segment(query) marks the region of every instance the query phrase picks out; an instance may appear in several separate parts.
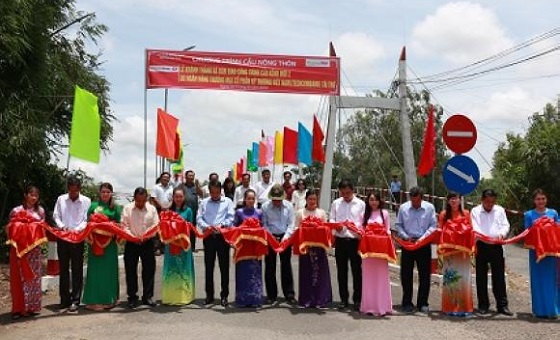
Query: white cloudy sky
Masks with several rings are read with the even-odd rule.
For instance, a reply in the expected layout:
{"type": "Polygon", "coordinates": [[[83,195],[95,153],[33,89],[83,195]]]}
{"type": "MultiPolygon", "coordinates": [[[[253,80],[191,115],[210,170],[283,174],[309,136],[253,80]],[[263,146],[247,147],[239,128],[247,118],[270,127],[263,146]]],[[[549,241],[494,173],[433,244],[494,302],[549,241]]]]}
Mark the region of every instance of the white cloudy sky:
{"type": "MultiPolygon", "coordinates": [[[[351,93],[364,93],[376,89],[386,90],[394,76],[401,47],[406,44],[410,77],[425,76],[462,66],[507,49],[556,27],[560,4],[553,1],[421,1],[349,0],[345,1],[257,0],[172,0],[164,1],[142,0],[78,0],[77,8],[96,12],[99,22],[106,24],[110,30],[99,43],[106,61],[103,72],[111,83],[112,107],[118,119],[110,152],[103,155],[99,165],[72,160],[71,169],[83,168],[98,181],[111,181],[119,191],[126,192],[143,183],[143,116],[144,52],[145,48],[180,49],[196,44],[196,50],[291,55],[328,55],[328,41],[333,41],[342,64],[344,87],[351,93]]],[[[259,135],[262,128],[268,135],[284,126],[297,127],[298,120],[310,127],[314,111],[325,117],[321,109],[325,99],[318,96],[209,91],[170,90],[168,111],[179,117],[185,143],[189,144],[186,150],[186,167],[194,169],[199,177],[204,178],[213,170],[223,175],[259,135]]],[[[478,163],[483,174],[489,170],[492,153],[508,131],[522,132],[528,125],[528,115],[543,108],[547,102],[556,102],[559,93],[560,75],[556,68],[560,61],[560,53],[556,53],[452,87],[448,86],[433,90],[433,97],[450,113],[465,113],[474,120],[479,130],[478,151],[469,153],[478,163]]],[[[156,108],[163,106],[164,90],[150,90],[148,94],[149,129],[148,183],[153,183],[155,172],[154,149],[156,108]]],[[[515,59],[559,45],[560,37],[554,37],[514,55],[515,59]]],[[[346,118],[353,112],[344,111],[341,117],[346,118]]]]}

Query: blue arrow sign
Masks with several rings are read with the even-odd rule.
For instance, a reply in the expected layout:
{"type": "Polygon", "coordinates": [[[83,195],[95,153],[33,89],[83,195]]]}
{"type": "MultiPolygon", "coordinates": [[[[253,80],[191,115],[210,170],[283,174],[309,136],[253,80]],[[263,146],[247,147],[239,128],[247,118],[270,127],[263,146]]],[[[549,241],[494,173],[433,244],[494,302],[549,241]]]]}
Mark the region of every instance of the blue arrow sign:
{"type": "Polygon", "coordinates": [[[448,190],[456,192],[462,195],[468,194],[476,188],[480,179],[480,174],[477,164],[470,158],[463,155],[458,155],[449,159],[444,165],[442,173],[444,182],[448,190]]]}

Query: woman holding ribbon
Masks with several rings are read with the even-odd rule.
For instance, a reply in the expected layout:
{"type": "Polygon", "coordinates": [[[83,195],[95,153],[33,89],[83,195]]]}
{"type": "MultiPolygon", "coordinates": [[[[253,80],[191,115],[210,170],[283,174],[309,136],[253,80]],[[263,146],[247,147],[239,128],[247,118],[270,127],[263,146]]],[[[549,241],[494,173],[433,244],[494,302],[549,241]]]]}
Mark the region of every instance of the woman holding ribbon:
{"type": "MultiPolygon", "coordinates": [[[[320,237],[314,240],[299,239],[300,245],[309,242],[306,248],[306,252],[299,255],[299,305],[307,308],[312,307],[323,308],[332,302],[332,291],[328,261],[326,250],[330,245],[329,239],[321,239],[320,237]],[[313,241],[319,243],[313,246],[313,241]]],[[[308,190],[305,195],[305,207],[295,212],[294,233],[297,233],[299,228],[323,228],[324,230],[316,232],[322,232],[329,236],[332,236],[332,231],[320,223],[328,221],[326,213],[323,209],[318,208],[318,193],[314,190],[308,190]],[[313,221],[312,217],[315,218],[316,223],[307,223],[313,221]]],[[[293,232],[287,231],[284,239],[288,239],[293,232]]],[[[300,247],[294,244],[294,251],[301,251],[300,247]]]]}
{"type": "MultiPolygon", "coordinates": [[[[532,248],[529,252],[530,275],[531,283],[532,311],[535,316],[539,318],[543,318],[556,319],[560,313],[560,296],[559,265],[560,258],[552,256],[547,256],[538,260],[535,252],[532,248]]],[[[548,217],[557,223],[559,219],[557,211],[547,207],[547,197],[545,192],[541,189],[536,189],[533,193],[533,200],[535,208],[524,213],[524,224],[526,229],[534,227],[536,221],[544,217],[548,217]]]]}
{"type": "MultiPolygon", "coordinates": [[[[163,277],[162,282],[162,303],[172,305],[181,305],[191,303],[195,297],[195,280],[194,261],[192,249],[192,245],[187,249],[181,249],[178,254],[173,254],[170,250],[171,245],[166,243],[164,253],[164,261],[162,273],[163,277]]],[[[172,203],[170,207],[170,211],[176,212],[181,218],[190,223],[194,223],[193,215],[193,211],[188,207],[183,187],[179,186],[173,190],[172,203]]]]}
{"type": "MultiPolygon", "coordinates": [[[[390,283],[388,262],[386,258],[361,254],[366,257],[362,259],[362,296],[360,308],[360,312],[379,316],[383,316],[392,313],[392,297],[390,283]]],[[[370,193],[366,199],[366,204],[364,212],[364,219],[363,224],[365,233],[370,232],[381,232],[381,229],[389,238],[391,233],[390,226],[390,217],[387,210],[383,208],[384,204],[379,194],[375,193],[370,193]]]]}
{"type": "Polygon", "coordinates": [[[473,314],[473,306],[471,274],[471,256],[474,251],[474,233],[473,235],[469,211],[462,208],[461,203],[461,197],[458,193],[450,192],[447,196],[446,208],[439,215],[439,225],[442,230],[442,242],[439,246],[439,252],[443,260],[442,312],[454,316],[467,316],[473,314]]]}
{"type": "MultiPolygon", "coordinates": [[[[236,263],[236,305],[243,307],[256,307],[262,305],[263,299],[262,264],[261,259],[245,259],[241,260],[236,263]]],[[[244,194],[243,207],[236,210],[234,217],[234,226],[239,227],[245,221],[250,218],[257,219],[260,223],[262,218],[262,214],[261,210],[256,208],[256,192],[252,189],[247,189],[244,194]]]]}
{"type": "Polygon", "coordinates": [[[42,294],[41,287],[41,248],[37,246],[46,241],[43,234],[39,239],[26,241],[27,249],[20,249],[11,241],[18,237],[14,234],[25,232],[20,228],[26,228],[30,227],[30,223],[14,223],[20,216],[26,218],[30,221],[37,222],[44,221],[45,215],[45,211],[39,204],[39,188],[30,185],[24,192],[24,197],[23,204],[13,209],[10,214],[11,221],[7,228],[7,234],[13,247],[11,247],[9,256],[10,262],[10,289],[12,297],[12,319],[18,319],[23,316],[37,315],[41,309],[41,298],[42,294]],[[30,277],[26,277],[23,266],[28,265],[31,270],[30,277]],[[27,251],[24,255],[18,258],[17,252],[27,251]]]}
{"type": "MultiPolygon", "coordinates": [[[[91,243],[87,250],[88,254],[87,275],[84,287],[83,302],[88,310],[100,311],[112,308],[116,305],[119,297],[119,279],[118,256],[118,249],[115,237],[110,235],[109,243],[103,248],[102,254],[94,252],[94,245],[91,243]]],[[[119,223],[121,219],[121,207],[115,204],[113,196],[113,186],[109,183],[102,183],[99,188],[99,200],[91,203],[88,213],[88,220],[92,223],[92,214],[101,214],[107,217],[111,221],[119,223]]],[[[96,235],[94,229],[89,239],[96,243],[95,237],[102,237],[108,235],[96,235]]]]}

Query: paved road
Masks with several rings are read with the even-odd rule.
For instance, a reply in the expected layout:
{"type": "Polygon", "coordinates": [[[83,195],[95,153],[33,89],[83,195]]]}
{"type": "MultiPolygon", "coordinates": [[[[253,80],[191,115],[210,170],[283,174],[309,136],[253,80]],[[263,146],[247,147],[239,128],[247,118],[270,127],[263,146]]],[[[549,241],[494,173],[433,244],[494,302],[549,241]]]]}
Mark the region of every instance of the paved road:
{"type": "MultiPolygon", "coordinates": [[[[560,321],[540,321],[531,317],[530,302],[527,279],[526,254],[523,249],[513,249],[507,254],[515,258],[510,265],[509,290],[511,309],[516,312],[514,318],[493,314],[484,317],[476,316],[469,318],[451,318],[439,313],[440,297],[440,286],[434,282],[431,290],[430,303],[434,311],[429,314],[404,315],[398,312],[401,295],[396,273],[392,273],[395,313],[391,316],[380,318],[361,315],[355,312],[340,312],[335,307],[323,310],[296,308],[283,303],[258,309],[241,309],[233,307],[225,309],[220,306],[204,307],[202,301],[204,297],[203,284],[203,259],[202,250],[195,254],[197,299],[192,305],[182,307],[160,306],[151,309],[144,307],[131,311],[123,304],[108,312],[97,313],[81,310],[77,316],[57,312],[56,305],[58,299],[54,291],[45,295],[43,312],[36,318],[12,322],[8,313],[0,315],[0,339],[152,339],[159,338],[172,339],[176,338],[221,339],[302,339],[351,338],[406,339],[436,338],[445,339],[558,339],[560,335],[560,321]]],[[[158,260],[158,268],[155,297],[159,296],[161,256],[158,260]]],[[[123,273],[121,269],[121,299],[126,301],[123,273]]],[[[336,275],[334,259],[330,257],[331,278],[336,275]]],[[[339,301],[336,283],[332,278],[334,300],[339,301]]],[[[0,311],[9,312],[9,306],[0,306],[0,311]]],[[[231,291],[234,292],[233,269],[232,265],[231,291]]],[[[297,257],[293,262],[297,281],[297,257]]]]}

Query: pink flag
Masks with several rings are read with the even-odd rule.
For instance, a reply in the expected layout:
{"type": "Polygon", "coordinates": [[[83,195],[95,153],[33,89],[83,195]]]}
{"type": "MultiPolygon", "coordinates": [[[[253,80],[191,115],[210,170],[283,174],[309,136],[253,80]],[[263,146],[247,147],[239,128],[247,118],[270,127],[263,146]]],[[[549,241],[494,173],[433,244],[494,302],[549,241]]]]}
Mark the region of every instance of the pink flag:
{"type": "Polygon", "coordinates": [[[268,151],[267,154],[267,163],[270,165],[274,163],[274,153],[275,137],[273,136],[268,136],[266,142],[268,151]]]}

